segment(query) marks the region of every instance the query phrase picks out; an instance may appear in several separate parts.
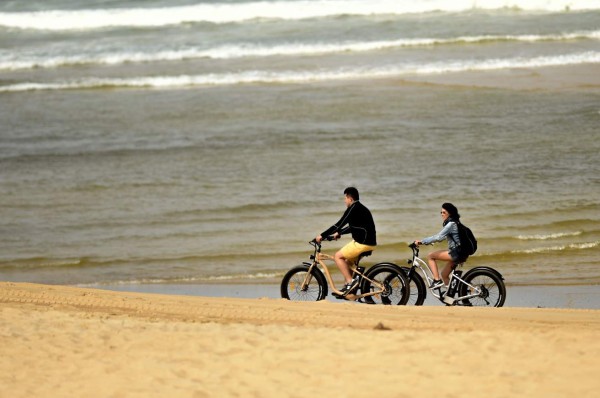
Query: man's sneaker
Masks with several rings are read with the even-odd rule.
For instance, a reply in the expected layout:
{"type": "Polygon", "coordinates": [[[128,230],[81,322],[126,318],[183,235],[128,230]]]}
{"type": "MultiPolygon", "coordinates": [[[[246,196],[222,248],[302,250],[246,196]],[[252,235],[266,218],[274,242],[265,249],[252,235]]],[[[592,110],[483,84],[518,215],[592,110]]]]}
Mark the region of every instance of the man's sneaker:
{"type": "Polygon", "coordinates": [[[444,286],[444,284],[442,280],[433,280],[430,285],[429,288],[431,289],[435,289],[440,288],[444,286]]]}
{"type": "Polygon", "coordinates": [[[355,290],[358,286],[359,281],[358,278],[354,278],[351,282],[346,283],[341,290],[342,295],[345,296],[355,290]]]}

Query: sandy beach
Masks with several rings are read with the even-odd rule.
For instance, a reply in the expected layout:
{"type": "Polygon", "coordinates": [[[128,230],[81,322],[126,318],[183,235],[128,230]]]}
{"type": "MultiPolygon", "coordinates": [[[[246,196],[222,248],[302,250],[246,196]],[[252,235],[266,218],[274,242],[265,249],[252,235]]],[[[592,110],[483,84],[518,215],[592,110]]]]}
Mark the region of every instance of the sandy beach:
{"type": "Polygon", "coordinates": [[[19,283],[0,283],[0,397],[212,397],[219,396],[294,397],[360,394],[369,396],[404,397],[454,397],[484,393],[488,397],[526,396],[531,397],[593,397],[600,386],[596,373],[600,362],[600,313],[596,310],[574,310],[528,308],[384,307],[332,302],[300,303],[274,299],[248,299],[147,294],[19,283]]]}

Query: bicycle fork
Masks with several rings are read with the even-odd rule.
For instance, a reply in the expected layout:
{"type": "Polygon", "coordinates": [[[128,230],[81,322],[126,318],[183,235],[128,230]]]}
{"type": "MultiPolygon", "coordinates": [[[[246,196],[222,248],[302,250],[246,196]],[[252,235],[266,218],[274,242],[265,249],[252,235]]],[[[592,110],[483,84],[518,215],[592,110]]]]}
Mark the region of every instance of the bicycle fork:
{"type": "Polygon", "coordinates": [[[312,273],[312,269],[316,266],[316,262],[313,261],[313,263],[304,263],[304,264],[309,266],[305,277],[302,283],[301,287],[301,291],[307,291],[313,277],[312,273]]]}

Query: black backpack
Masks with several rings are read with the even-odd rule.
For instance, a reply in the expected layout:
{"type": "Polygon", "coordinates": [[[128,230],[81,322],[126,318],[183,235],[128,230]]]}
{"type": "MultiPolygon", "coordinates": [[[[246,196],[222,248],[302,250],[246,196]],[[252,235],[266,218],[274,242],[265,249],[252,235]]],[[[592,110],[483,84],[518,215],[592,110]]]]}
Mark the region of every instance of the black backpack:
{"type": "Polygon", "coordinates": [[[458,251],[462,258],[466,260],[469,256],[475,253],[477,249],[477,241],[475,237],[470,228],[463,224],[457,221],[458,232],[459,234],[458,251]]]}

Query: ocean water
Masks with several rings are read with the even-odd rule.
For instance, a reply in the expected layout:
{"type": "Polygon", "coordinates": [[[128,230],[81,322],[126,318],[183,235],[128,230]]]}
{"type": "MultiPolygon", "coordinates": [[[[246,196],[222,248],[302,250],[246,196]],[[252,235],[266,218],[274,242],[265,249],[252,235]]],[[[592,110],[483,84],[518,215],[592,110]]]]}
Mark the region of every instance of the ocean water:
{"type": "MultiPolygon", "coordinates": [[[[466,266],[489,265],[501,271],[508,285],[600,285],[600,1],[404,1],[372,0],[193,1],[189,0],[121,1],[0,1],[0,280],[95,286],[153,284],[278,283],[285,271],[309,257],[308,241],[337,220],[344,210],[343,189],[354,184],[376,219],[379,247],[366,263],[385,261],[404,262],[411,254],[406,244],[441,230],[440,204],[452,201],[479,239],[479,249],[466,266]],[[533,82],[547,74],[560,83],[547,87],[533,82]],[[576,85],[566,82],[582,71],[589,71],[576,85]]],[[[344,241],[327,244],[326,251],[335,251],[344,241]]]]}

